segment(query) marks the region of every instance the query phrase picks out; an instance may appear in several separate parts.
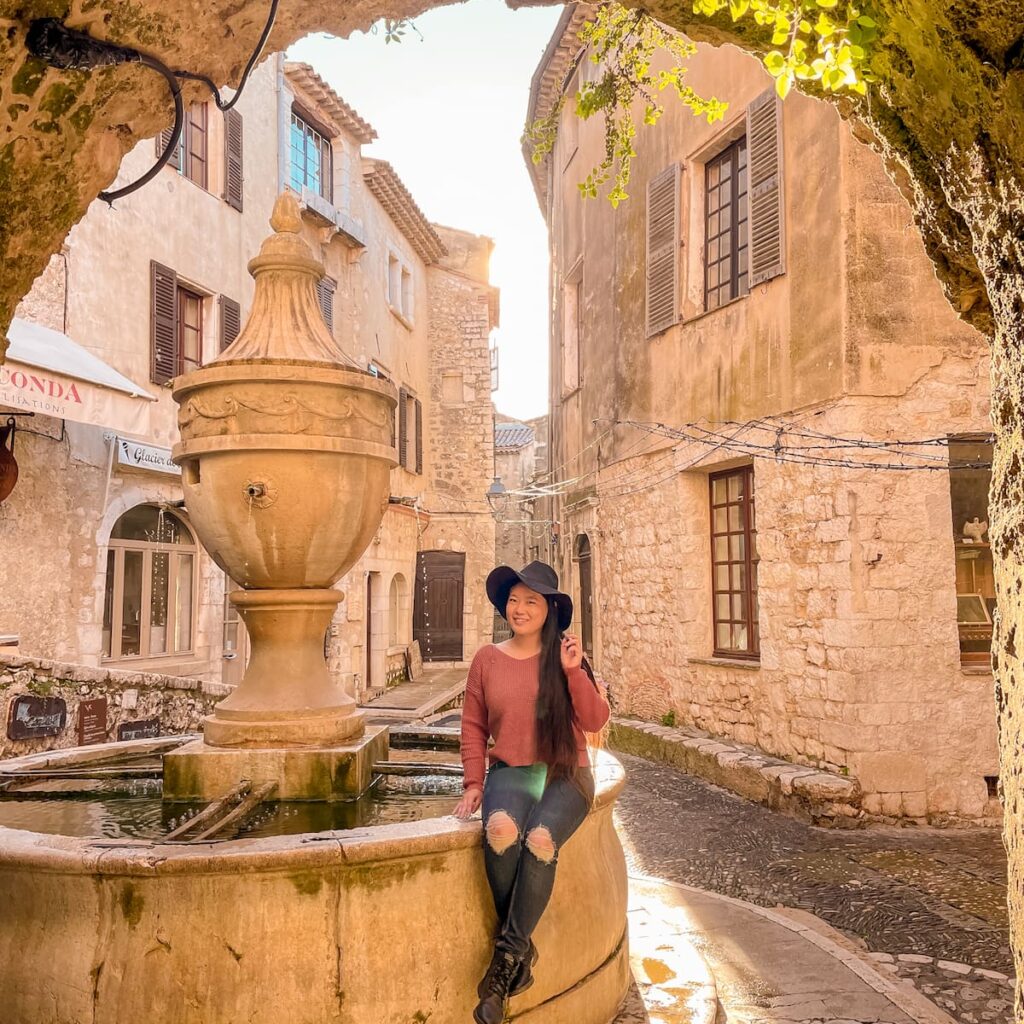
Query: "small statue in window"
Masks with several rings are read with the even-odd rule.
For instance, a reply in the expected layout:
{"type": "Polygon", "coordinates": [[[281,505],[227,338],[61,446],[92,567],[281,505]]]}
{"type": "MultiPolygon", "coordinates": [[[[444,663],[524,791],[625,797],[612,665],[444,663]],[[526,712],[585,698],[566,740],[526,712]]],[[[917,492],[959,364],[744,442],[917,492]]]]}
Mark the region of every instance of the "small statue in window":
{"type": "Polygon", "coordinates": [[[965,523],[962,530],[964,543],[975,543],[979,544],[984,542],[984,536],[988,529],[988,525],[987,521],[982,521],[976,516],[971,520],[965,523]]]}

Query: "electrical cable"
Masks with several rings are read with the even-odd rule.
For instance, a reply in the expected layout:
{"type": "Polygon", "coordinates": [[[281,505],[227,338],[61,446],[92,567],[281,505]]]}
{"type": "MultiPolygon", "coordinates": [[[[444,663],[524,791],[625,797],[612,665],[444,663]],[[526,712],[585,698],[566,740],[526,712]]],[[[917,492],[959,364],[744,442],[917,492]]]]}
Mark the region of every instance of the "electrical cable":
{"type": "Polygon", "coordinates": [[[118,189],[100,192],[99,198],[109,204],[136,191],[152,180],[169,161],[178,148],[184,127],[184,110],[179,79],[198,81],[208,86],[218,109],[226,113],[236,104],[253,69],[261,56],[276,20],[279,0],[272,0],[267,20],[258,42],[247,63],[237,89],[230,101],[224,101],[214,83],[207,76],[182,70],[172,71],[156,56],[134,49],[94,38],[86,33],[69,28],[56,18],[36,19],[30,23],[26,36],[26,48],[34,56],[57,69],[86,71],[130,63],[137,63],[156,71],[164,77],[170,90],[174,106],[174,121],[167,144],[154,164],[136,180],[118,189]]]}

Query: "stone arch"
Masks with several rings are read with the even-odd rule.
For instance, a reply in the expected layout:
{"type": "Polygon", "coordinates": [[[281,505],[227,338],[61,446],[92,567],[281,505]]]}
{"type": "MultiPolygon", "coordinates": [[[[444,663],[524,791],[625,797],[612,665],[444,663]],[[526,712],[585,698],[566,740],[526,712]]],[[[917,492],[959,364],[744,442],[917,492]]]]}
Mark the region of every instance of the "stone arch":
{"type": "Polygon", "coordinates": [[[404,575],[400,572],[394,574],[389,585],[388,600],[388,646],[393,647],[406,644],[410,641],[409,635],[411,631],[411,618],[409,602],[410,590],[404,575]]]}

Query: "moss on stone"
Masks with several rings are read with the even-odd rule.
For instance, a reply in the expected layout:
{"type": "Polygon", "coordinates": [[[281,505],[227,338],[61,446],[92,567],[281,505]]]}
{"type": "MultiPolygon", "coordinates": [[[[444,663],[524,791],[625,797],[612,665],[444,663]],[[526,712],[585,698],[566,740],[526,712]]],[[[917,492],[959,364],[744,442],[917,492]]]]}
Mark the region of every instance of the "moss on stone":
{"type": "Polygon", "coordinates": [[[22,65],[15,73],[12,79],[11,86],[12,92],[19,95],[34,96],[45,76],[47,71],[47,66],[41,61],[33,57],[28,57],[22,65]]]}
{"type": "Polygon", "coordinates": [[[144,898],[132,883],[124,883],[119,894],[118,901],[121,912],[130,928],[135,928],[140,922],[144,906],[144,898]]]}
{"type": "Polygon", "coordinates": [[[55,119],[62,117],[74,106],[78,95],[77,91],[67,84],[58,81],[49,87],[39,105],[40,110],[49,114],[55,119]]]}
{"type": "Polygon", "coordinates": [[[48,696],[52,694],[56,684],[56,680],[50,679],[41,680],[39,679],[34,679],[25,687],[31,694],[39,696],[48,696]]]}
{"type": "Polygon", "coordinates": [[[323,884],[323,874],[319,871],[306,871],[289,875],[289,880],[293,886],[300,895],[305,895],[316,896],[320,891],[323,884]]]}

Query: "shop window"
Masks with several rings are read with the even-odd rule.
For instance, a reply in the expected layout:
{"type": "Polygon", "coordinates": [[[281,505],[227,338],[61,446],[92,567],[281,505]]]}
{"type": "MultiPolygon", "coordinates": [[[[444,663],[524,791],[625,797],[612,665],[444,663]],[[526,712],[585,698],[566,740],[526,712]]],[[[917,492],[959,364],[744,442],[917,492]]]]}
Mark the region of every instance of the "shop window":
{"type": "Polygon", "coordinates": [[[753,467],[748,466],[710,476],[714,656],[755,659],[759,656],[759,631],[757,597],[757,565],[753,467]]]}
{"type": "Polygon", "coordinates": [[[193,652],[196,606],[196,543],[190,531],[173,512],[153,505],[140,505],[123,514],[113,528],[108,546],[102,639],[104,660],[117,661],[187,654],[193,652]]]}
{"type": "Polygon", "coordinates": [[[747,141],[743,136],[706,164],[705,223],[705,309],[712,310],[748,292],[748,266],[747,141]]]}
{"type": "Polygon", "coordinates": [[[993,617],[996,604],[992,556],[988,530],[988,500],[991,481],[992,444],[989,439],[956,438],[949,441],[951,511],[956,564],[957,618],[961,661],[965,664],[989,665],[993,617]]]}

